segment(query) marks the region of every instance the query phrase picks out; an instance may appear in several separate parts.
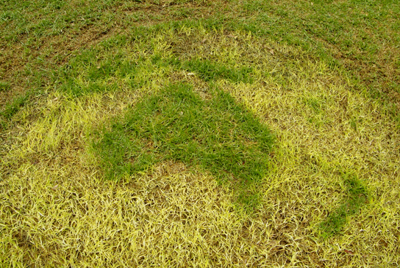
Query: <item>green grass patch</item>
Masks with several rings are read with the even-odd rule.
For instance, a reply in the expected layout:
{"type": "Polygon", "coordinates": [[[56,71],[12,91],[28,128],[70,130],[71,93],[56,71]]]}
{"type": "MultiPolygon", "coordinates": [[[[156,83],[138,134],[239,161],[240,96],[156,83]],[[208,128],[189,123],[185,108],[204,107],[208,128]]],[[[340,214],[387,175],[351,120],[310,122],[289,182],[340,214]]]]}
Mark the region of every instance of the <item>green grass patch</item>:
{"type": "Polygon", "coordinates": [[[218,79],[227,79],[233,82],[241,82],[250,83],[254,81],[251,77],[251,74],[253,71],[251,67],[243,67],[240,69],[232,69],[220,64],[214,63],[208,60],[193,59],[182,64],[182,68],[188,71],[195,72],[199,75],[199,77],[206,81],[210,81],[218,79]]]}
{"type": "Polygon", "coordinates": [[[204,100],[192,90],[191,86],[186,84],[175,84],[167,87],[159,93],[143,100],[133,109],[128,111],[122,119],[117,118],[112,124],[111,129],[98,132],[98,138],[93,147],[98,155],[106,178],[111,179],[117,179],[127,175],[133,175],[149,168],[158,162],[170,160],[181,162],[193,167],[199,167],[203,170],[209,172],[220,182],[229,182],[237,192],[237,199],[246,209],[253,208],[258,204],[259,194],[257,188],[262,178],[266,176],[269,156],[273,141],[273,136],[266,126],[260,123],[254,115],[235,102],[230,95],[216,88],[212,90],[212,99],[204,100]]]}
{"type": "Polygon", "coordinates": [[[100,52],[98,49],[91,49],[83,52],[71,61],[69,64],[61,68],[59,72],[55,77],[60,85],[59,89],[67,93],[76,97],[90,93],[99,92],[112,91],[117,89],[116,79],[134,80],[138,62],[129,60],[118,52],[111,57],[97,57],[100,52]]]}
{"type": "MultiPolygon", "coordinates": [[[[194,73],[200,78],[207,82],[224,79],[234,82],[253,83],[253,69],[249,67],[236,68],[224,65],[220,63],[207,60],[196,59],[182,60],[175,56],[166,59],[156,53],[152,57],[140,56],[130,60],[122,51],[115,50],[101,57],[97,56],[101,50],[97,49],[90,49],[92,50],[83,51],[82,54],[71,60],[69,64],[61,68],[58,74],[54,75],[60,85],[59,89],[67,93],[76,97],[90,93],[99,92],[114,91],[119,88],[115,81],[124,80],[133,89],[143,86],[149,79],[145,77],[145,74],[153,73],[157,70],[183,70],[194,73]]],[[[121,47],[120,43],[117,47],[121,47]]]]}
{"type": "Polygon", "coordinates": [[[152,58],[152,63],[159,66],[166,67],[169,65],[185,71],[192,72],[199,76],[202,79],[207,82],[214,81],[220,79],[225,79],[235,83],[243,82],[244,83],[253,83],[254,81],[252,76],[253,72],[253,68],[249,67],[236,68],[224,65],[220,63],[211,61],[206,59],[201,59],[195,58],[184,61],[175,56],[168,59],[164,59],[159,55],[154,55],[152,58]]]}
{"type": "Polygon", "coordinates": [[[25,96],[21,96],[14,99],[14,101],[6,106],[5,110],[0,113],[7,119],[11,119],[13,115],[17,113],[21,107],[23,107],[26,102],[28,98],[28,96],[24,95],[25,96]]]}
{"type": "Polygon", "coordinates": [[[368,199],[369,195],[366,187],[363,182],[354,176],[346,176],[344,182],[346,196],[343,202],[335,211],[331,212],[325,220],[321,223],[319,227],[323,238],[328,238],[341,232],[344,226],[347,222],[349,217],[354,215],[358,213],[362,207],[368,203],[368,199]]]}
{"type": "Polygon", "coordinates": [[[28,93],[22,96],[17,97],[11,102],[6,105],[4,110],[0,112],[0,128],[5,129],[7,128],[8,124],[8,123],[17,112],[25,105],[28,100],[30,95],[29,92],[28,93]]]}
{"type": "Polygon", "coordinates": [[[0,91],[6,91],[10,90],[11,86],[9,82],[1,81],[0,82],[0,91]]]}

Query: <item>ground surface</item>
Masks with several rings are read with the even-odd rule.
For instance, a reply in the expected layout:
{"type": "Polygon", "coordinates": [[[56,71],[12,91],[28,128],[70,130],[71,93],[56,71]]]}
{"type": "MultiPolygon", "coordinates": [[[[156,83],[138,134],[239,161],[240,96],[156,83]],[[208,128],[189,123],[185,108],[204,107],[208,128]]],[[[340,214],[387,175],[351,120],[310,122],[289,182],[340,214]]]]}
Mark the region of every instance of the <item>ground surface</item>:
{"type": "Polygon", "coordinates": [[[399,114],[400,96],[400,5],[394,1],[123,1],[6,1],[0,8],[0,104],[1,108],[0,225],[0,264],[6,267],[132,267],[136,266],[211,267],[289,267],[293,266],[344,267],[376,266],[397,267],[400,263],[400,118],[399,114]]]}

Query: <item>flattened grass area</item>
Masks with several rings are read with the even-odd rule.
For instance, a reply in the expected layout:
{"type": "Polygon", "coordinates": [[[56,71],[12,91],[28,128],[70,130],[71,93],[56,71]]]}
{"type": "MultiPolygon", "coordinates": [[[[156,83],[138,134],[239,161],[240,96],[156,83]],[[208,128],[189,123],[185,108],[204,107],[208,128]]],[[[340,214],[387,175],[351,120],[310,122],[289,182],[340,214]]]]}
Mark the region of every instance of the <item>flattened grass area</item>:
{"type": "Polygon", "coordinates": [[[231,266],[239,267],[346,266],[398,266],[400,262],[400,175],[400,130],[397,119],[398,32],[399,4],[391,1],[360,2],[212,1],[102,1],[98,2],[76,1],[67,6],[57,1],[9,2],[1,8],[2,56],[0,92],[3,104],[0,155],[0,266],[11,267],[103,267],[147,266],[200,267],[231,266]],[[21,10],[28,11],[25,17],[18,16],[21,10]],[[70,43],[82,45],[71,48],[70,43]]]}

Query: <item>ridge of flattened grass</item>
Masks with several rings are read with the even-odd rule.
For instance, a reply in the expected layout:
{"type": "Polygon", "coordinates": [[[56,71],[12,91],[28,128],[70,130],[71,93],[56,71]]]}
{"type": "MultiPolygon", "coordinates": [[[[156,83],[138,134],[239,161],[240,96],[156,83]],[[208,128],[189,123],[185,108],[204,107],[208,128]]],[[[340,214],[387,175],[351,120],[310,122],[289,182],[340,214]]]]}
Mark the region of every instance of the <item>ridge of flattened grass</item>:
{"type": "Polygon", "coordinates": [[[235,102],[229,94],[215,88],[211,92],[213,96],[211,100],[204,100],[192,90],[192,86],[185,84],[172,84],[157,94],[146,98],[133,109],[129,110],[122,119],[116,117],[110,129],[97,132],[98,140],[93,143],[93,147],[100,159],[100,164],[104,172],[105,177],[109,179],[117,179],[127,175],[130,176],[143,171],[159,162],[173,160],[210,172],[220,182],[229,182],[237,194],[237,201],[247,209],[254,208],[259,202],[259,194],[256,187],[267,174],[268,161],[273,142],[273,136],[267,127],[259,122],[254,115],[235,102]]]}

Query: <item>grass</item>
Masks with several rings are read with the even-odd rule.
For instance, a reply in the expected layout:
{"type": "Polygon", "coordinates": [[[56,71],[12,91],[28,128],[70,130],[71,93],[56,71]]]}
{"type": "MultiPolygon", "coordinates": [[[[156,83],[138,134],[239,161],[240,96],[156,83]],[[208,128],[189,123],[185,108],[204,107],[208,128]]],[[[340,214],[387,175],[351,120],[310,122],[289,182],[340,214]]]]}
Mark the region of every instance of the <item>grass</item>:
{"type": "Polygon", "coordinates": [[[27,95],[24,95],[14,99],[13,100],[11,103],[7,104],[5,108],[0,114],[0,116],[4,118],[4,120],[0,121],[0,127],[3,127],[1,128],[6,129],[8,124],[7,124],[10,119],[19,111],[21,107],[23,107],[26,103],[29,97],[29,94],[25,94],[27,95]]]}
{"type": "Polygon", "coordinates": [[[322,1],[119,1],[72,1],[68,6],[56,1],[9,1],[0,7],[0,58],[0,78],[5,87],[0,91],[2,128],[0,135],[0,266],[11,267],[37,266],[41,267],[76,266],[82,267],[157,266],[191,267],[238,266],[270,267],[319,266],[399,266],[399,187],[398,60],[398,32],[399,4],[393,1],[360,2],[322,1]]]}
{"type": "Polygon", "coordinates": [[[372,95],[376,94],[385,96],[397,104],[396,96],[390,93],[389,84],[393,81],[397,81],[398,75],[398,69],[396,65],[398,61],[396,45],[399,41],[399,35],[396,29],[396,17],[399,11],[399,4],[393,1],[377,1],[373,3],[369,2],[353,1],[344,3],[335,1],[316,1],[312,2],[298,1],[287,7],[287,1],[249,1],[244,4],[244,14],[252,13],[259,27],[253,27],[254,23],[250,20],[244,26],[260,34],[271,34],[275,39],[300,46],[309,51],[315,51],[319,58],[327,62],[331,66],[341,66],[354,75],[357,82],[353,86],[360,87],[367,87],[372,95]],[[347,16],[350,11],[352,16],[347,16]]]}
{"type": "Polygon", "coordinates": [[[272,136],[267,128],[258,122],[254,116],[236,103],[228,94],[220,90],[211,93],[213,99],[203,101],[200,96],[192,91],[191,86],[178,84],[170,86],[155,96],[152,96],[137,104],[134,110],[128,111],[121,123],[118,119],[112,125],[111,130],[102,133],[100,139],[94,146],[101,159],[102,166],[106,177],[110,179],[120,178],[124,176],[131,176],[144,171],[157,163],[167,161],[181,162],[189,166],[193,166],[209,172],[220,182],[229,181],[237,191],[238,202],[249,211],[259,204],[257,186],[267,174],[268,156],[272,146],[272,136]]]}
{"type": "Polygon", "coordinates": [[[346,196],[344,202],[334,211],[330,213],[326,220],[321,223],[320,227],[323,237],[327,238],[333,235],[340,233],[347,221],[348,217],[358,213],[363,206],[368,203],[368,193],[366,188],[360,180],[354,177],[344,179],[344,183],[346,187],[346,196]]]}
{"type": "Polygon", "coordinates": [[[8,82],[4,82],[0,81],[0,91],[8,91],[10,88],[10,84],[8,82]]]}
{"type": "Polygon", "coordinates": [[[190,71],[195,72],[199,74],[200,78],[206,81],[209,81],[217,79],[226,79],[230,80],[234,82],[251,82],[251,78],[250,75],[253,69],[244,67],[238,70],[234,70],[230,69],[225,66],[221,66],[213,63],[207,60],[204,61],[197,59],[191,60],[183,63],[183,69],[190,71]]]}

